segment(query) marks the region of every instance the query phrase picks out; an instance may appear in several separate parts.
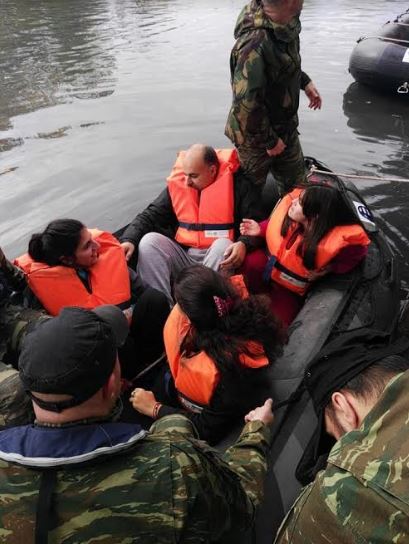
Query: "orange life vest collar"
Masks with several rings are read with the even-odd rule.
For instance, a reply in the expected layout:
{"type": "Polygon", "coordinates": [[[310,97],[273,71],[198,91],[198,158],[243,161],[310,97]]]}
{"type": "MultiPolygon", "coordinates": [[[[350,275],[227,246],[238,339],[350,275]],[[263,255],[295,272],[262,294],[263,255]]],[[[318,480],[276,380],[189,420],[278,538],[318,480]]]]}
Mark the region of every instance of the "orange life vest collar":
{"type": "Polygon", "coordinates": [[[167,180],[168,188],[174,211],[178,220],[179,226],[175,236],[176,241],[183,245],[198,248],[209,248],[214,241],[220,238],[227,238],[234,241],[234,180],[233,176],[239,167],[239,161],[236,149],[215,150],[220,163],[218,175],[215,181],[200,192],[193,188],[187,187],[183,170],[183,161],[186,151],[180,151],[171,173],[167,180]]]}
{"type": "MultiPolygon", "coordinates": [[[[297,252],[303,240],[302,233],[296,234],[297,225],[291,225],[285,237],[281,236],[281,228],[293,200],[301,195],[302,189],[295,189],[281,199],[273,211],[268,224],[266,235],[267,244],[271,257],[270,264],[271,270],[270,275],[272,280],[282,285],[288,289],[301,295],[305,294],[310,284],[309,277],[310,271],[304,266],[302,258],[297,252]],[[288,244],[293,236],[297,236],[292,244],[288,244]]],[[[336,256],[340,250],[350,245],[368,246],[371,241],[360,224],[354,224],[335,227],[322,238],[317,247],[316,256],[316,265],[315,270],[319,270],[329,264],[336,256]]]]}
{"type": "Polygon", "coordinates": [[[50,315],[57,315],[64,306],[77,306],[91,309],[104,304],[120,305],[130,300],[131,296],[129,273],[123,250],[118,241],[112,234],[94,229],[90,230],[92,238],[100,244],[98,261],[88,270],[90,286],[93,292],[88,291],[79,277],[75,269],[67,266],[55,266],[51,267],[44,263],[36,262],[27,254],[23,255],[15,260],[15,264],[25,272],[29,287],[50,315]]]}
{"type": "MultiPolygon", "coordinates": [[[[170,314],[164,328],[164,340],[166,352],[170,368],[181,404],[189,411],[200,412],[204,406],[208,405],[213,395],[215,389],[220,380],[220,372],[211,358],[203,351],[191,357],[187,357],[181,350],[183,342],[190,330],[190,322],[187,316],[181,311],[180,307],[176,304],[170,314]]],[[[240,358],[243,365],[249,368],[259,368],[270,364],[261,346],[253,342],[249,344],[251,351],[260,355],[253,357],[244,354],[240,358]]]]}

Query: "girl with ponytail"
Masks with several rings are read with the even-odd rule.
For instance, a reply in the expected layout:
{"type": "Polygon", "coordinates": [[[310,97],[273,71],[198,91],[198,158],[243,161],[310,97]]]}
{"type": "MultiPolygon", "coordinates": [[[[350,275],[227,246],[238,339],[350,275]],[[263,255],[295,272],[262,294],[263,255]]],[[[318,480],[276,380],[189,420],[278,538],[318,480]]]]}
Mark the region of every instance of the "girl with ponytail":
{"type": "Polygon", "coordinates": [[[128,267],[123,250],[119,242],[111,233],[95,229],[89,229],[80,221],[73,219],[58,219],[49,223],[43,232],[33,234],[29,242],[28,253],[15,260],[16,265],[23,269],[29,286],[35,297],[50,315],[58,315],[62,308],[69,306],[76,306],[90,309],[107,304],[115,304],[125,311],[130,323],[130,337],[120,351],[120,359],[124,378],[133,378],[143,367],[159,357],[163,352],[162,330],[169,312],[169,306],[165,296],[155,289],[142,287],[137,280],[135,272],[128,267]]]}

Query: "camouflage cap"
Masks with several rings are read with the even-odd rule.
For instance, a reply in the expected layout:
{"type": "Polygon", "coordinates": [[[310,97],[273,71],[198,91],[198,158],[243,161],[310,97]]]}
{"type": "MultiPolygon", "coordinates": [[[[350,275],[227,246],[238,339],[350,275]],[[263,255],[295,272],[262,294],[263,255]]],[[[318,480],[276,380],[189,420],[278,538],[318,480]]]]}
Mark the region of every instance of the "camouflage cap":
{"type": "Polygon", "coordinates": [[[336,440],[325,432],[324,418],[325,408],[328,404],[334,392],[341,389],[352,379],[369,367],[387,356],[401,354],[409,349],[409,339],[404,337],[393,342],[389,333],[364,328],[357,331],[348,332],[341,335],[332,341],[311,361],[306,370],[303,385],[308,391],[318,418],[318,423],[312,436],[297,467],[296,472],[297,478],[304,486],[313,480],[316,474],[325,464],[329,453],[336,440]]]}
{"type": "Polygon", "coordinates": [[[19,360],[20,377],[24,387],[35,403],[45,410],[59,412],[82,403],[91,397],[105,384],[113,370],[117,355],[117,348],[125,342],[128,334],[128,322],[122,311],[117,306],[107,305],[91,310],[75,307],[64,308],[57,317],[45,320],[37,325],[25,338],[19,360]],[[46,401],[37,397],[35,393],[61,394],[70,395],[69,399],[56,402],[46,401]]]}

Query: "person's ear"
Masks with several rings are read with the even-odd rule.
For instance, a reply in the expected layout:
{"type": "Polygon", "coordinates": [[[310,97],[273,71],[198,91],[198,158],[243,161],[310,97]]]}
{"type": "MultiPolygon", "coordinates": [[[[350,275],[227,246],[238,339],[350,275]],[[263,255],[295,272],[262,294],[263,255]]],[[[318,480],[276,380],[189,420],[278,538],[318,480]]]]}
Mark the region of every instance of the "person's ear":
{"type": "Polygon", "coordinates": [[[337,422],[344,432],[349,432],[359,427],[360,423],[360,418],[355,397],[347,392],[336,391],[332,394],[331,399],[333,408],[337,422]]]}
{"type": "Polygon", "coordinates": [[[61,264],[62,264],[66,266],[73,266],[74,262],[74,258],[72,257],[61,256],[59,260],[60,260],[61,264]]]}
{"type": "Polygon", "coordinates": [[[214,180],[216,179],[218,170],[216,165],[213,165],[213,164],[208,168],[210,168],[210,172],[214,180]]]}
{"type": "Polygon", "coordinates": [[[116,379],[115,372],[112,372],[106,383],[104,385],[102,389],[102,392],[104,400],[110,399],[109,400],[115,399],[113,398],[116,397],[117,393],[116,379]]]}

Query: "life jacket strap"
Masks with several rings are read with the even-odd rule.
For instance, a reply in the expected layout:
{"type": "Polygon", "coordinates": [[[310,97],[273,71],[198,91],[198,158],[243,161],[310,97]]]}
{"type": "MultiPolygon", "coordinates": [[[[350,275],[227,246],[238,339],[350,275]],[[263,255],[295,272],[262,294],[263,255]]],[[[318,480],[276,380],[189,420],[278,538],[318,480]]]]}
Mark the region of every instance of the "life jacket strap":
{"type": "Polygon", "coordinates": [[[215,224],[211,223],[197,223],[179,222],[179,227],[183,228],[189,231],[199,231],[212,230],[216,231],[223,230],[230,230],[234,228],[234,223],[215,224]]]}

